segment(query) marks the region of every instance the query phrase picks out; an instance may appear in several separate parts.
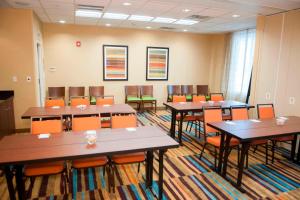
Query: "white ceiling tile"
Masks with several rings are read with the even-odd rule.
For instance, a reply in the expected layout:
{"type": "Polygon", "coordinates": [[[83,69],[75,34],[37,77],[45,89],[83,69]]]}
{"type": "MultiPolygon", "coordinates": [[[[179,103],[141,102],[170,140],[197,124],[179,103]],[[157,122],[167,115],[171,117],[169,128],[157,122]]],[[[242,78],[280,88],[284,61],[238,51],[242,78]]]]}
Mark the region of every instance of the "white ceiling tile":
{"type": "Polygon", "coordinates": [[[80,5],[78,4],[83,5],[87,5],[102,6],[107,6],[109,4],[110,0],[74,0],[75,4],[76,5],[80,5]]]}

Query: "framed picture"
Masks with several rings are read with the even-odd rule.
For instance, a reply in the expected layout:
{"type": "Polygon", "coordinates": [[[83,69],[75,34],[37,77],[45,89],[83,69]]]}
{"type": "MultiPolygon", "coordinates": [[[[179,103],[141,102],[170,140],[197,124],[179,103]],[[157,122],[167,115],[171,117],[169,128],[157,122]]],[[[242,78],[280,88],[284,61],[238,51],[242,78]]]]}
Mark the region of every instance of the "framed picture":
{"type": "Polygon", "coordinates": [[[168,80],[169,54],[169,48],[159,47],[147,47],[147,55],[146,74],[146,80],[168,80]]]}
{"type": "Polygon", "coordinates": [[[103,80],[106,81],[127,81],[128,79],[128,46],[108,45],[103,45],[103,80]]]}

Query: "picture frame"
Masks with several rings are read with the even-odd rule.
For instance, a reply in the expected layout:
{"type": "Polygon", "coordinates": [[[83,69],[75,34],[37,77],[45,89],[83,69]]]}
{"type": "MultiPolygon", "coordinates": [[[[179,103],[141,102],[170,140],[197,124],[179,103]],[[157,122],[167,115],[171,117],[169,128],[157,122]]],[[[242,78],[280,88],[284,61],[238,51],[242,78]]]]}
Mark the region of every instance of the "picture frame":
{"type": "Polygon", "coordinates": [[[169,65],[169,48],[165,47],[147,47],[146,58],[146,80],[149,81],[167,81],[168,79],[169,65]]]}
{"type": "Polygon", "coordinates": [[[128,46],[122,45],[103,45],[103,81],[128,81],[128,46]]]}

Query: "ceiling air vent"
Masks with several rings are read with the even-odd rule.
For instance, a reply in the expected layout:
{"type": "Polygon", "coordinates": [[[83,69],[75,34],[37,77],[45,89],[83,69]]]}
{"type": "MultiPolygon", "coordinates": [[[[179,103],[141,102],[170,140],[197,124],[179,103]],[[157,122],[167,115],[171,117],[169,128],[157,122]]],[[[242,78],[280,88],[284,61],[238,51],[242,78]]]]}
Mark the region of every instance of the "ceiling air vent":
{"type": "Polygon", "coordinates": [[[165,30],[175,30],[177,28],[169,27],[161,27],[158,29],[165,30]]]}
{"type": "Polygon", "coordinates": [[[199,21],[203,21],[211,19],[211,17],[209,16],[196,15],[192,15],[188,17],[187,18],[187,19],[199,21]]]}
{"type": "Polygon", "coordinates": [[[88,5],[78,4],[77,7],[77,9],[87,10],[102,11],[103,11],[104,7],[105,6],[98,6],[88,5]]]}

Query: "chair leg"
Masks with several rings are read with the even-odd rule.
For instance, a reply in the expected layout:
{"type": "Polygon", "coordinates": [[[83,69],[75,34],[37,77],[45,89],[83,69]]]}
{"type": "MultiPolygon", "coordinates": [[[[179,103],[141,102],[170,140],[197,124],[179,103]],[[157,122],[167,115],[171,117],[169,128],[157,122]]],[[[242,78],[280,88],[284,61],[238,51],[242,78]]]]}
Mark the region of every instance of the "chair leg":
{"type": "Polygon", "coordinates": [[[114,178],[115,176],[116,166],[114,165],[112,165],[112,178],[111,176],[112,180],[111,179],[112,183],[113,193],[115,193],[115,182],[114,178]]]}
{"type": "Polygon", "coordinates": [[[138,175],[140,171],[140,161],[138,164],[138,175]]]}
{"type": "Polygon", "coordinates": [[[217,149],[218,148],[214,147],[214,168],[215,172],[217,168],[217,149]]]}
{"type": "Polygon", "coordinates": [[[249,157],[249,151],[247,151],[246,156],[246,169],[248,169],[249,157]]]}
{"type": "Polygon", "coordinates": [[[105,171],[106,167],[105,165],[103,168],[103,176],[105,176],[105,173],[106,169],[105,171]]]}
{"type": "Polygon", "coordinates": [[[201,150],[199,158],[201,159],[204,151],[207,144],[206,141],[203,146],[202,151],[201,150]]]}
{"type": "Polygon", "coordinates": [[[64,172],[63,175],[64,184],[65,194],[68,194],[68,185],[67,176],[67,172],[64,172]]]}
{"type": "Polygon", "coordinates": [[[189,131],[190,133],[194,124],[194,122],[191,122],[190,128],[189,131]]]}
{"type": "Polygon", "coordinates": [[[190,123],[190,121],[188,121],[186,127],[186,132],[190,123]]]}
{"type": "Polygon", "coordinates": [[[240,158],[240,148],[238,144],[237,148],[237,152],[238,150],[237,155],[237,165],[238,165],[240,158]]]}
{"type": "Polygon", "coordinates": [[[266,156],[265,154],[266,158],[266,165],[268,165],[268,143],[266,143],[265,145],[265,149],[266,153],[265,151],[266,156]]]}
{"type": "Polygon", "coordinates": [[[272,143],[272,165],[274,163],[275,151],[276,143],[277,142],[273,140],[272,143]]]}

